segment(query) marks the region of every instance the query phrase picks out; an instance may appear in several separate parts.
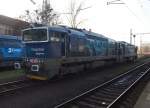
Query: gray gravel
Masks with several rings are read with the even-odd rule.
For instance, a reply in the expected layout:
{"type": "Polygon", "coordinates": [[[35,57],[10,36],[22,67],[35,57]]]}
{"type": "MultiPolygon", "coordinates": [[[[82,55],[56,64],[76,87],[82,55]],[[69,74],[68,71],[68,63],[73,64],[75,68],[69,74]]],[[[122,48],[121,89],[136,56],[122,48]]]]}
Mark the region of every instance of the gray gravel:
{"type": "Polygon", "coordinates": [[[107,67],[105,70],[101,68],[95,72],[96,70],[91,71],[93,72],[87,73],[88,74],[83,73],[79,75],[69,75],[65,78],[63,78],[59,80],[53,80],[45,83],[41,86],[37,86],[28,88],[23,89],[25,90],[20,90],[16,92],[2,96],[0,96],[0,108],[52,108],[56,105],[77,95],[78,95],[83,92],[96,86],[101,83],[102,83],[118,74],[118,73],[115,72],[119,66],[110,66],[112,67],[107,67]]]}

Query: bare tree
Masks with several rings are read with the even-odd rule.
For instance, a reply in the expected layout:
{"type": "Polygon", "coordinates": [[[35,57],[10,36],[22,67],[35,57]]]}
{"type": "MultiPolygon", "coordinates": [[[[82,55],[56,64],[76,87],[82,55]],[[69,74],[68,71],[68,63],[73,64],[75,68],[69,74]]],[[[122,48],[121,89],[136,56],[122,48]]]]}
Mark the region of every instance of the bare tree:
{"type": "MultiPolygon", "coordinates": [[[[31,23],[31,24],[35,23],[47,25],[53,25],[58,24],[60,23],[59,19],[59,15],[54,11],[51,5],[49,0],[43,0],[42,7],[35,9],[37,10],[31,11],[27,10],[25,11],[25,15],[20,16],[20,18],[25,20],[26,21],[31,23]]],[[[33,0],[34,4],[35,4],[35,3],[33,0]]]]}
{"type": "Polygon", "coordinates": [[[86,9],[91,8],[89,7],[84,7],[84,2],[83,1],[79,3],[79,4],[78,6],[75,0],[71,0],[70,4],[69,5],[69,9],[67,10],[69,10],[67,19],[69,23],[72,28],[76,28],[86,20],[80,20],[79,21],[78,16],[82,13],[80,12],[86,9]]]}

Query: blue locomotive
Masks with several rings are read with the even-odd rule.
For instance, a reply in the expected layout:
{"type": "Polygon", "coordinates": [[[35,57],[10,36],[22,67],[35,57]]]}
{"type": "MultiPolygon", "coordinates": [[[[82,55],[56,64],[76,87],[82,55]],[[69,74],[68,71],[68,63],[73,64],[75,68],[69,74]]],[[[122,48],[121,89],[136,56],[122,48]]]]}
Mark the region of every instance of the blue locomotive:
{"type": "Polygon", "coordinates": [[[20,38],[16,36],[4,35],[0,35],[0,67],[13,67],[17,69],[21,68],[21,64],[24,56],[24,48],[23,50],[24,45],[22,43],[21,38],[20,38]]]}
{"type": "Polygon", "coordinates": [[[38,27],[30,28],[23,30],[23,40],[26,46],[25,73],[26,71],[27,77],[34,79],[46,80],[51,78],[57,75],[63,75],[65,74],[78,72],[84,70],[84,69],[93,68],[97,67],[102,66],[108,63],[119,62],[130,60],[135,60],[137,56],[136,49],[137,48],[133,45],[129,44],[125,42],[118,42],[114,40],[108,38],[100,34],[95,33],[84,29],[74,29],[62,26],[54,26],[50,27],[38,27]]]}

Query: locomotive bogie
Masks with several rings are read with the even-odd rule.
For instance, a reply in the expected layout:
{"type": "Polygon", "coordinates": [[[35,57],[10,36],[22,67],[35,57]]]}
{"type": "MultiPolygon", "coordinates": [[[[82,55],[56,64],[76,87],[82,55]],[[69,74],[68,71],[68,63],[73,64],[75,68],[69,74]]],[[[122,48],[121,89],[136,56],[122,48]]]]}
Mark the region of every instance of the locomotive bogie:
{"type": "Polygon", "coordinates": [[[25,70],[28,75],[28,76],[33,77],[33,79],[35,78],[36,79],[35,75],[36,76],[40,77],[44,79],[49,79],[59,74],[60,64],[60,60],[58,59],[48,59],[44,61],[45,62],[41,64],[39,63],[31,63],[27,65],[26,64],[25,70]]]}

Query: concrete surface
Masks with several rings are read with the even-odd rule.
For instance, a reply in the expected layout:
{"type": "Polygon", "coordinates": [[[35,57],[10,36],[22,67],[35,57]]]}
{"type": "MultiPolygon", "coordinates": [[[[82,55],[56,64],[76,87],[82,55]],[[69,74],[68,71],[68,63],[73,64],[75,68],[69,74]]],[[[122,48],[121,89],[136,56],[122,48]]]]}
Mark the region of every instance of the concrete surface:
{"type": "Polygon", "coordinates": [[[149,82],[146,86],[138,100],[135,105],[134,108],[150,108],[150,80],[149,82]]]}

